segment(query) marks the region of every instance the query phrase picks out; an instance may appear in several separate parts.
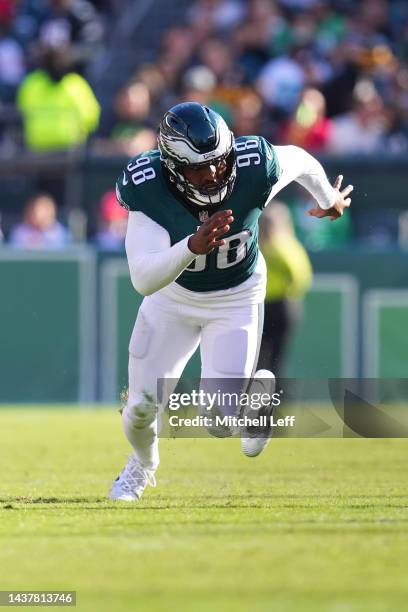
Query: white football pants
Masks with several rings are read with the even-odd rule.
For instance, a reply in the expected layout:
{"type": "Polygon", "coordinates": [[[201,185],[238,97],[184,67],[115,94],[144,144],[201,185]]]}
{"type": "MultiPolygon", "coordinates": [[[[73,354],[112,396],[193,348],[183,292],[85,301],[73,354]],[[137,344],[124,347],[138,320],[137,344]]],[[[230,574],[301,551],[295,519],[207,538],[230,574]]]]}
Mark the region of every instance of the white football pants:
{"type": "Polygon", "coordinates": [[[152,402],[157,403],[157,381],[161,378],[175,379],[173,388],[166,388],[167,397],[172,392],[188,361],[200,345],[202,369],[201,379],[248,379],[253,375],[258,355],[263,323],[263,304],[228,303],[217,299],[210,305],[180,303],[158,292],[144,299],[139,311],[129,345],[129,394],[127,404],[123,412],[123,429],[138,458],[147,469],[156,469],[159,463],[157,417],[151,409],[152,402]]]}

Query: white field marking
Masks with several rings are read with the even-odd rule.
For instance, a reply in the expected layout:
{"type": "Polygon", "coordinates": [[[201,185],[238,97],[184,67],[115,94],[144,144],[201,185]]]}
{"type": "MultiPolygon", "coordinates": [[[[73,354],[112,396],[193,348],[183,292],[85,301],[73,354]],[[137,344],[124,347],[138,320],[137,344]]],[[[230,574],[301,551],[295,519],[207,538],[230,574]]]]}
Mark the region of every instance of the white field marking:
{"type": "Polygon", "coordinates": [[[101,269],[101,343],[100,347],[101,353],[101,399],[105,402],[117,402],[119,398],[117,396],[118,362],[118,325],[117,327],[119,309],[118,298],[118,279],[125,277],[130,281],[128,265],[125,259],[111,259],[103,262],[101,269]]]}
{"type": "Polygon", "coordinates": [[[378,289],[366,291],[364,296],[363,305],[363,341],[364,377],[369,378],[379,378],[380,342],[379,335],[380,313],[380,309],[386,307],[406,307],[408,310],[408,290],[378,289]]]}
{"type": "Polygon", "coordinates": [[[312,290],[319,291],[341,293],[341,366],[341,378],[355,378],[358,374],[357,370],[358,358],[358,351],[357,347],[358,335],[358,311],[359,285],[357,280],[352,274],[322,274],[314,275],[312,290]]]}

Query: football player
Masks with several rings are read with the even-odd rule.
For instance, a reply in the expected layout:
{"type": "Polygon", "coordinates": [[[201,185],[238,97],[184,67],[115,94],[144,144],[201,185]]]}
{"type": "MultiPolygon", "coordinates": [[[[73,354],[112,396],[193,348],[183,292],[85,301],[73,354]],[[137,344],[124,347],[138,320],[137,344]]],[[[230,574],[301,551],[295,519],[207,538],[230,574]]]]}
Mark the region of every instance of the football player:
{"type": "MultiPolygon", "coordinates": [[[[292,181],[298,182],[310,192],[317,202],[308,215],[338,219],[350,204],[351,185],[341,190],[342,175],[331,186],[319,161],[296,146],[273,146],[261,136],[246,136],[235,139],[224,120],[211,109],[198,103],[188,102],[173,107],[164,116],[158,130],[158,149],[138,155],[128,163],[116,183],[118,200],[129,212],[126,249],[131,279],[135,289],[145,297],[139,310],[129,345],[129,390],[127,403],[123,411],[123,430],[133,449],[133,453],[108,493],[111,499],[131,501],[139,499],[148,484],[155,485],[154,475],[159,463],[158,440],[157,379],[179,379],[189,359],[200,344],[203,380],[224,379],[231,392],[231,380],[249,380],[254,374],[262,328],[262,314],[266,277],[265,264],[258,248],[258,219],[264,208],[280,190],[292,181]]],[[[249,456],[257,456],[268,443],[268,435],[257,436],[253,434],[241,437],[242,451],[249,456]]],[[[270,373],[271,390],[274,376],[270,373]]]]}

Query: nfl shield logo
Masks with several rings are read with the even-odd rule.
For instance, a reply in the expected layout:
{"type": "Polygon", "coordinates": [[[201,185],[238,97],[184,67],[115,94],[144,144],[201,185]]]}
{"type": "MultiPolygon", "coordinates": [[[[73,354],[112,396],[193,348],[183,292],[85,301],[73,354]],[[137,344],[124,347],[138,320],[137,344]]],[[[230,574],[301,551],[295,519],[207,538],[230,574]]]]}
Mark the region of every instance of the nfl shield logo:
{"type": "Polygon", "coordinates": [[[200,211],[199,214],[199,219],[202,223],[206,221],[209,217],[208,212],[206,211],[200,211]]]}

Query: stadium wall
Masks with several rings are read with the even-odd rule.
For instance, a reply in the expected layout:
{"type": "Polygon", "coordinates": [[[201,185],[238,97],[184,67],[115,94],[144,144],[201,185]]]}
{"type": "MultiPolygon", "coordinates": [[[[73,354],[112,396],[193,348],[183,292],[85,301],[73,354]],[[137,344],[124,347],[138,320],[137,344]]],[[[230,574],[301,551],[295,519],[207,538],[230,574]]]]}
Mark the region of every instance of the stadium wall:
{"type": "MultiPolygon", "coordinates": [[[[127,348],[132,326],[142,299],[131,287],[125,258],[107,253],[96,254],[91,248],[70,249],[62,252],[26,253],[4,248],[0,252],[0,281],[2,287],[0,341],[0,403],[21,402],[70,402],[117,401],[127,379],[127,348]]],[[[303,378],[351,378],[363,375],[370,377],[406,376],[408,358],[402,331],[408,322],[407,254],[400,252],[377,252],[336,250],[311,254],[316,275],[313,286],[305,301],[303,318],[290,349],[288,375],[303,378]]],[[[199,369],[199,357],[197,353],[186,368],[185,376],[197,376],[199,369]]]]}

